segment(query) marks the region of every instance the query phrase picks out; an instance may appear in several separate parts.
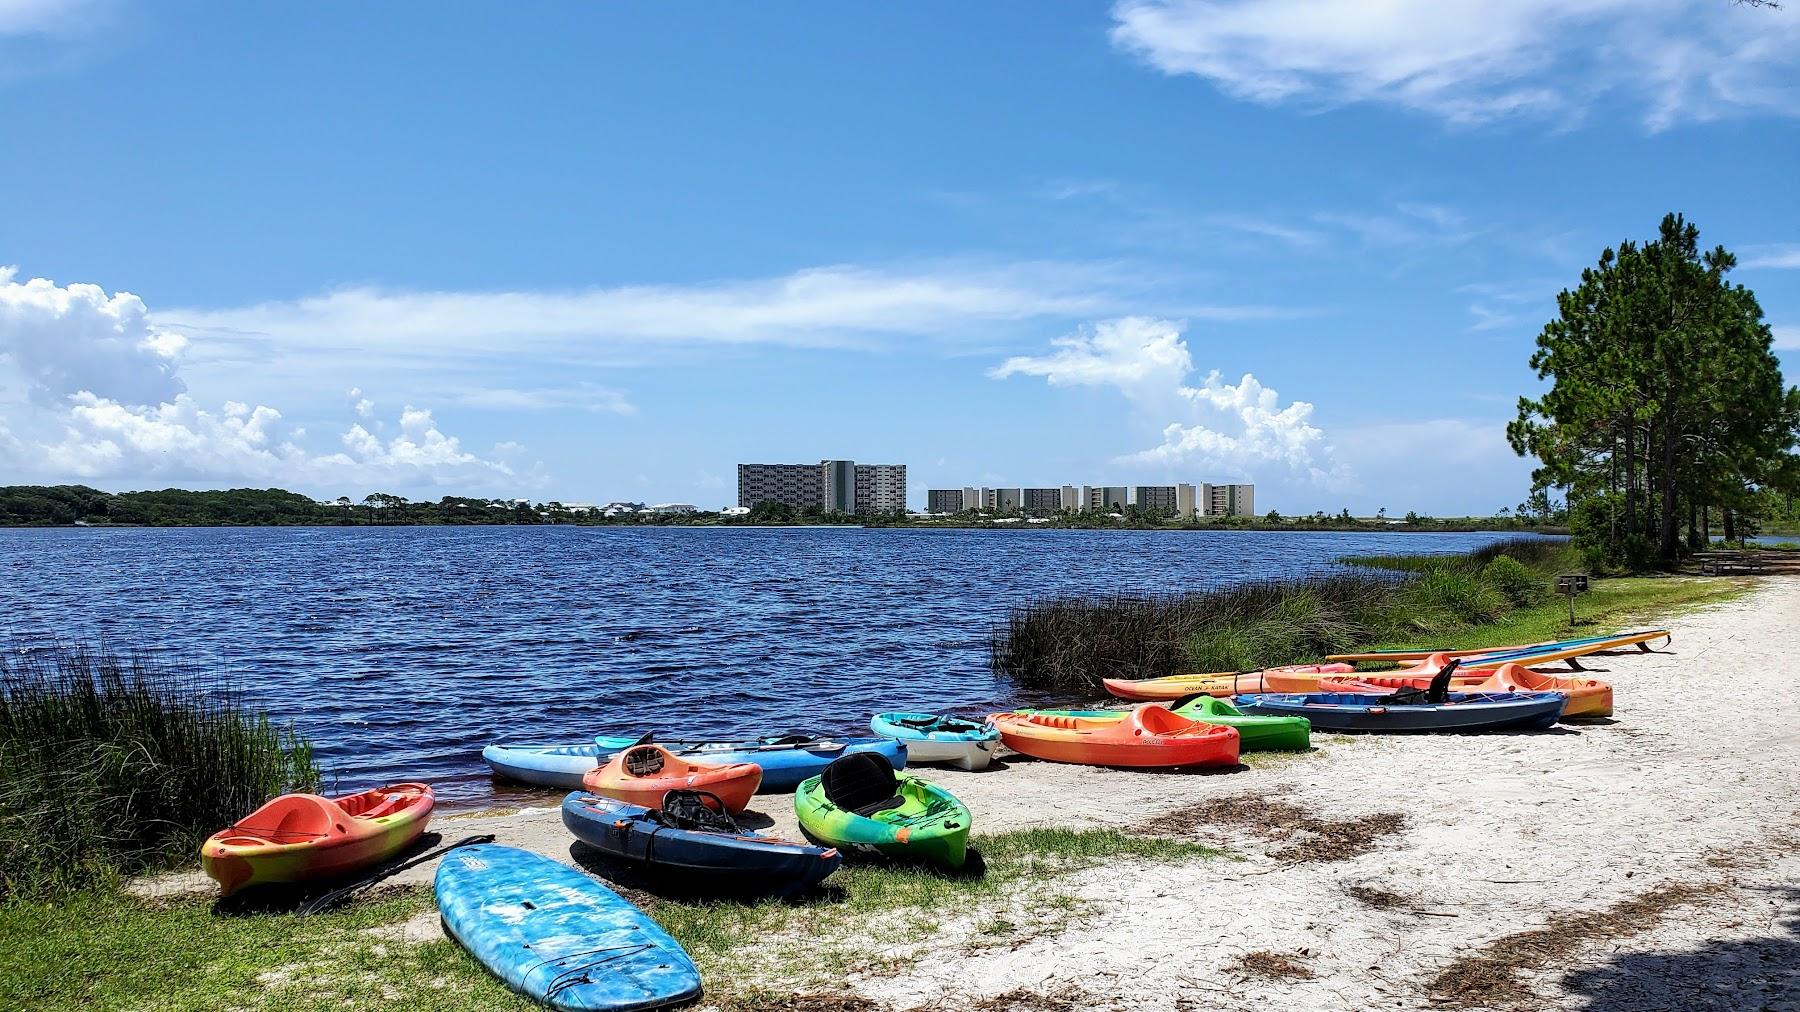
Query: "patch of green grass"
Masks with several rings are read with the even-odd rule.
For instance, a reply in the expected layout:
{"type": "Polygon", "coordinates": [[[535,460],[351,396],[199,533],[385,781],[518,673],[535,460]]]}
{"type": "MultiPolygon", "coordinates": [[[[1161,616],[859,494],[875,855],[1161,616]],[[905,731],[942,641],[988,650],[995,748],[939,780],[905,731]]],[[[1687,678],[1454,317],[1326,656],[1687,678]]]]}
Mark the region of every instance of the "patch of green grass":
{"type": "MultiPolygon", "coordinates": [[[[114,891],[89,890],[53,903],[18,901],[0,906],[0,1009],[70,1012],[128,1009],[144,1012],[289,1012],[293,1009],[509,1012],[537,1008],[509,991],[450,941],[401,942],[397,927],[415,916],[432,916],[433,900],[428,888],[397,891],[336,913],[307,917],[284,915],[219,916],[201,899],[152,904],[114,891]]],[[[848,865],[831,878],[835,897],[807,903],[646,901],[645,908],[686,947],[700,968],[712,1003],[731,1010],[752,1009],[795,988],[829,988],[846,973],[903,967],[934,930],[961,922],[1000,945],[1057,928],[1076,903],[1055,884],[1062,876],[1106,862],[1181,862],[1220,857],[1226,852],[1194,843],[1101,829],[1073,830],[1049,827],[976,838],[988,865],[984,878],[957,878],[891,865],[848,865]]]]}
{"type": "Polygon", "coordinates": [[[1369,645],[1369,649],[1398,649],[1451,646],[1468,648],[1538,642],[1595,634],[1599,630],[1666,621],[1687,610],[1739,598],[1752,587],[1751,581],[1673,576],[1652,576],[1593,579],[1590,593],[1576,597],[1576,626],[1569,625],[1567,599],[1557,598],[1538,605],[1510,610],[1493,623],[1482,625],[1453,625],[1369,645]]]}
{"type": "Polygon", "coordinates": [[[311,917],[276,915],[228,917],[213,914],[207,902],[195,900],[150,905],[121,894],[99,890],[76,893],[56,903],[19,901],[0,907],[0,1008],[61,1012],[127,1009],[160,1012],[207,1012],[227,1008],[256,1012],[288,1012],[297,1008],[358,1010],[401,1006],[419,1010],[522,1010],[536,1007],[512,994],[447,940],[413,945],[369,935],[369,929],[402,922],[433,907],[429,889],[412,889],[338,912],[311,917]]]}

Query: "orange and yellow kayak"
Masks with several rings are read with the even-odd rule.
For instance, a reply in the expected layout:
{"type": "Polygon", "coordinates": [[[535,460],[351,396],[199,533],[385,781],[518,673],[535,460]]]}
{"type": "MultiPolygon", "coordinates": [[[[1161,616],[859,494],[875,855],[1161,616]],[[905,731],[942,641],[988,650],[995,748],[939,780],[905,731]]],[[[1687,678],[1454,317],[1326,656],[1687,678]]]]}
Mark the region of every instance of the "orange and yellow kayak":
{"type": "Polygon", "coordinates": [[[420,783],[403,783],[334,798],[310,794],[287,794],[272,800],[232,826],[211,836],[201,847],[201,868],[220,885],[223,896],[253,885],[329,880],[374,866],[404,851],[423,833],[435,803],[431,787],[420,783]]]}
{"type": "Polygon", "coordinates": [[[1009,749],[1022,754],[1051,761],[1099,766],[1153,768],[1205,765],[1237,765],[1239,753],[1239,733],[1235,728],[1196,721],[1181,716],[1160,705],[1148,704],[1133,709],[1122,719],[1097,719],[1049,713],[996,713],[987,718],[1009,749]]]}
{"type": "Polygon", "coordinates": [[[1201,694],[1224,698],[1239,694],[1280,691],[1267,684],[1268,676],[1347,674],[1356,672],[1353,664],[1336,664],[1291,666],[1260,671],[1185,674],[1140,680],[1118,679],[1103,679],[1102,683],[1107,692],[1116,697],[1129,700],[1154,702],[1169,701],[1192,695],[1201,694]]]}

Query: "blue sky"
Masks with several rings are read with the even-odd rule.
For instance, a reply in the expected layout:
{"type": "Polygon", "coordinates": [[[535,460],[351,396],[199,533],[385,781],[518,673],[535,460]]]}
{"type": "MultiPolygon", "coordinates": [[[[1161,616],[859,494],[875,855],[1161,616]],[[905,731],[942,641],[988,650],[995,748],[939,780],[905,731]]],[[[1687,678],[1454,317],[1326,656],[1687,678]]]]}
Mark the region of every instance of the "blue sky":
{"type": "Polygon", "coordinates": [[[1737,278],[1760,294],[1792,377],[1800,351],[1800,9],[1752,10],[1721,0],[1442,0],[914,4],[883,7],[573,4],[514,9],[408,4],[302,6],[0,0],[0,97],[6,108],[0,175],[0,468],[15,481],[80,481],[107,488],[278,485],[317,494],[518,494],[540,499],[730,502],[735,463],[843,458],[908,464],[917,507],[927,486],[1254,480],[1264,509],[1483,513],[1524,498],[1530,469],[1503,445],[1514,399],[1536,387],[1525,360],[1557,294],[1610,242],[1651,235],[1664,211],[1680,210],[1742,258],[1737,278]]]}

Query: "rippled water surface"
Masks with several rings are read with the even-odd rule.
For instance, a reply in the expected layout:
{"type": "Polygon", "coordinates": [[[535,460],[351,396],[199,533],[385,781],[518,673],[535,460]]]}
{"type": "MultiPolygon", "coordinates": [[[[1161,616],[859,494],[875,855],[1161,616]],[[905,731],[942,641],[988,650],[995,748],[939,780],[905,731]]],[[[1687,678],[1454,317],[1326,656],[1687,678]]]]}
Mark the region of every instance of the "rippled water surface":
{"type": "Polygon", "coordinates": [[[1055,594],[1171,591],[1316,570],[1347,553],[1464,551],[1505,535],[1203,532],[514,527],[420,528],[80,529],[0,530],[0,633],[24,644],[60,638],[147,647],[185,662],[230,672],[279,719],[291,719],[316,742],[321,763],[347,789],[398,779],[429,779],[451,805],[480,804],[494,797],[478,752],[492,740],[576,741],[599,732],[682,731],[712,734],[856,730],[877,709],[985,712],[1016,697],[987,670],[988,633],[1012,605],[1055,594]]]}

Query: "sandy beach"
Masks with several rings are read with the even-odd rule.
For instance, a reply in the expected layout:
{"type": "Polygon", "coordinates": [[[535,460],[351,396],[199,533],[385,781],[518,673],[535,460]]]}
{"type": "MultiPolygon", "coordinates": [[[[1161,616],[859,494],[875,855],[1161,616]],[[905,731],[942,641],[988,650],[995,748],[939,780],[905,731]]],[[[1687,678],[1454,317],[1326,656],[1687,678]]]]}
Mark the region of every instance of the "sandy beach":
{"type": "MultiPolygon", "coordinates": [[[[1014,756],[980,773],[920,769],[969,803],[979,833],[1041,825],[1117,827],[1195,839],[1230,850],[1238,859],[1086,869],[1058,887],[1081,898],[1078,917],[1033,908],[1029,894],[1010,897],[1008,918],[1056,922],[1009,945],[973,944],[983,925],[954,918],[910,953],[910,970],[845,980],[843,997],[869,999],[861,1008],[936,1008],[988,1002],[983,1008],[1409,1008],[1505,1006],[1613,1009],[1800,1007],[1800,852],[1800,704],[1793,659],[1800,650],[1800,579],[1767,578],[1748,596],[1673,619],[1674,640],[1665,650],[1590,658],[1588,668],[1617,687],[1617,717],[1536,734],[1390,737],[1316,735],[1311,755],[1252,759],[1252,768],[1205,775],[1144,774],[1051,764],[1014,756]]],[[[571,842],[548,793],[545,808],[443,819],[435,826],[447,841],[482,832],[571,862],[571,842]]],[[[775,832],[798,833],[785,795],[759,804],[775,832]]],[[[406,926],[407,940],[437,937],[436,918],[422,916],[406,926]]],[[[159,891],[197,886],[194,875],[158,880],[159,891]]],[[[428,882],[431,864],[397,880],[428,882]]]]}

